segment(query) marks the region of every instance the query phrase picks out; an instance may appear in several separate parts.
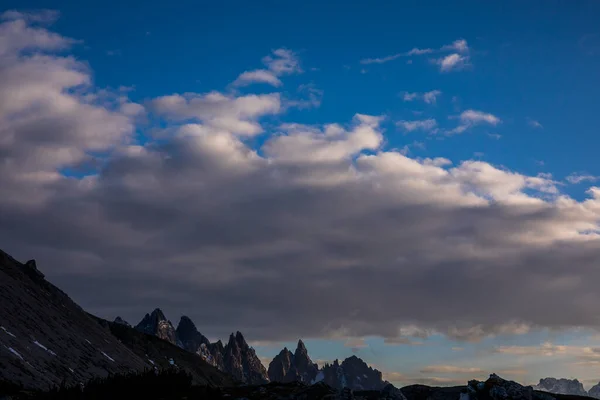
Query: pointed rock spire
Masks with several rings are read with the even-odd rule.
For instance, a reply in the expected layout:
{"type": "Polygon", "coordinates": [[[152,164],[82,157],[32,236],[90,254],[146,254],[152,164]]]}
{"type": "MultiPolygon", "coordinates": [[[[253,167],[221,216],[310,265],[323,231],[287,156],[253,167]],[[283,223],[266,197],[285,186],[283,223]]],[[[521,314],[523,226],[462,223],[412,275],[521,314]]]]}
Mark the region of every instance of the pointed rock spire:
{"type": "Polygon", "coordinates": [[[246,342],[241,332],[237,331],[235,335],[232,333],[229,338],[228,344],[225,346],[223,354],[224,354],[223,360],[225,371],[231,374],[239,381],[249,384],[262,384],[269,381],[266,369],[264,368],[254,350],[246,342]]]}
{"type": "Polygon", "coordinates": [[[206,346],[210,345],[209,340],[198,331],[195,325],[191,319],[186,316],[182,316],[176,330],[176,335],[182,348],[190,352],[194,353],[198,353],[202,344],[206,346]]]}
{"type": "Polygon", "coordinates": [[[132,326],[126,321],[119,316],[117,316],[114,321],[114,322],[118,324],[123,325],[130,327],[132,326]]]}
{"type": "Polygon", "coordinates": [[[269,378],[273,381],[287,382],[298,381],[309,384],[314,381],[318,373],[318,366],[311,361],[306,347],[302,340],[299,340],[295,351],[293,354],[285,347],[273,360],[269,365],[269,378]]]}
{"type": "Polygon", "coordinates": [[[170,321],[168,321],[160,308],[156,308],[151,314],[146,314],[145,316],[135,328],[136,329],[147,334],[153,335],[177,345],[176,333],[170,321]]]}

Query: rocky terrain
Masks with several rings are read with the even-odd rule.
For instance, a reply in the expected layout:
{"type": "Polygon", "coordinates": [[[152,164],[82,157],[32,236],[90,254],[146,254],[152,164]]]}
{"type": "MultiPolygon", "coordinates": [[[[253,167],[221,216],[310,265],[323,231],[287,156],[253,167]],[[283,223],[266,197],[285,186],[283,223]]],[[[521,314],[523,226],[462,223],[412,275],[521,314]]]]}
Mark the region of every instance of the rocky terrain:
{"type": "Polygon", "coordinates": [[[158,365],[163,366],[177,364],[191,373],[198,384],[233,384],[233,379],[195,356],[163,340],[155,340],[121,323],[109,323],[89,315],[58,288],[46,281],[33,260],[22,264],[0,250],[0,380],[11,382],[33,389],[47,389],[55,385],[83,383],[92,378],[153,368],[158,365]]]}
{"type": "Polygon", "coordinates": [[[182,316],[176,330],[161,310],[157,308],[152,313],[148,314],[136,325],[135,329],[143,333],[154,336],[168,342],[194,354],[209,364],[230,375],[238,381],[248,384],[261,384],[269,382],[268,374],[255,352],[247,343],[240,331],[231,334],[225,347],[221,341],[212,343],[198,331],[192,320],[186,316],[182,316]]]}
{"type": "Polygon", "coordinates": [[[558,379],[554,378],[542,378],[539,382],[534,388],[534,389],[551,393],[558,394],[566,394],[584,396],[588,396],[588,392],[584,389],[583,384],[576,379],[568,379],[562,378],[558,379]]]}
{"type": "Polygon", "coordinates": [[[322,373],[318,380],[317,376],[320,372],[317,364],[313,363],[303,342],[299,340],[297,347],[294,353],[285,348],[270,362],[268,369],[268,376],[271,381],[287,383],[296,381],[306,383],[315,383],[323,379],[322,373]]]}
{"type": "MultiPolygon", "coordinates": [[[[384,380],[380,371],[372,368],[355,356],[320,367],[313,363],[303,342],[299,340],[294,352],[284,348],[269,364],[268,372],[240,332],[232,333],[226,345],[219,341],[212,343],[200,333],[191,319],[183,315],[176,330],[159,308],[146,315],[134,328],[120,317],[110,322],[87,313],[58,288],[47,282],[33,260],[22,264],[0,250],[0,377],[0,397],[11,392],[11,398],[59,398],[47,390],[61,385],[69,390],[108,390],[102,385],[123,385],[131,390],[137,384],[153,382],[152,376],[162,376],[168,382],[187,382],[184,386],[170,392],[182,394],[172,398],[314,399],[471,400],[577,400],[600,394],[600,383],[586,392],[578,380],[544,378],[534,388],[505,380],[493,374],[485,382],[469,381],[466,386],[443,388],[413,385],[398,389],[384,380]]],[[[152,390],[146,387],[147,399],[155,398],[152,390]]],[[[81,394],[71,398],[86,398],[81,394]]]]}

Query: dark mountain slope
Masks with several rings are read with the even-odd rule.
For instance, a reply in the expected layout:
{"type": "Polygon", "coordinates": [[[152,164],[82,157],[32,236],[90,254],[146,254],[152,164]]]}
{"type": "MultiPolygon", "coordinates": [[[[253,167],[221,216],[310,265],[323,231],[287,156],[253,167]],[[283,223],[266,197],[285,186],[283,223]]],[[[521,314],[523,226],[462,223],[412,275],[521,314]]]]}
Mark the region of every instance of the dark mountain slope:
{"type": "Polygon", "coordinates": [[[193,384],[198,385],[225,386],[230,386],[236,384],[230,375],[220,371],[203,360],[198,356],[153,335],[145,334],[133,328],[117,323],[100,320],[101,323],[108,324],[109,329],[116,338],[139,357],[144,359],[154,366],[163,369],[174,367],[181,369],[191,375],[193,384]]]}
{"type": "Polygon", "coordinates": [[[33,261],[22,264],[0,250],[0,379],[20,384],[27,388],[44,389],[63,383],[78,384],[92,378],[153,368],[152,364],[142,351],[147,351],[153,361],[161,366],[166,365],[162,360],[172,358],[193,375],[196,382],[229,382],[224,374],[209,366],[200,358],[158,339],[135,331],[125,325],[110,323],[91,316],[75,303],[62,291],[45,280],[33,261]],[[122,344],[119,340],[129,344],[130,348],[122,344]]]}

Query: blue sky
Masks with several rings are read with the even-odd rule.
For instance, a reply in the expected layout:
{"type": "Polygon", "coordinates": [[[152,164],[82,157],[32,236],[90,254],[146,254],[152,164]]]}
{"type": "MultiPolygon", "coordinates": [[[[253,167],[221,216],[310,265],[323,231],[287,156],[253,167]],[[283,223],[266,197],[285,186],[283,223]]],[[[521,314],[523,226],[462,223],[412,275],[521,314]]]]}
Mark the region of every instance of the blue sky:
{"type": "MultiPolygon", "coordinates": [[[[198,2],[184,1],[166,5],[162,2],[100,2],[84,3],[72,1],[56,3],[62,17],[54,26],[60,33],[84,41],[72,51],[90,63],[98,86],[135,86],[132,99],[139,100],[168,93],[203,92],[222,89],[241,71],[260,67],[260,59],[272,49],[283,47],[299,52],[306,74],[287,78],[284,90],[293,92],[300,83],[312,82],[325,93],[319,109],[290,111],[286,116],[299,122],[320,123],[348,120],[358,110],[367,114],[385,113],[392,119],[417,119],[413,111],[424,112],[423,116],[439,118],[441,124],[453,124],[447,118],[453,111],[453,97],[463,107],[485,110],[503,119],[498,127],[484,127],[471,134],[445,139],[427,137],[418,133],[403,135],[390,124],[389,147],[400,147],[418,141],[426,144],[426,150],[414,149],[416,155],[425,156],[439,155],[458,161],[472,158],[474,153],[483,153],[482,159],[527,173],[550,172],[559,180],[576,171],[598,176],[600,172],[594,161],[598,127],[593,121],[599,104],[597,92],[600,44],[596,24],[600,6],[596,2],[536,1],[487,4],[467,0],[459,5],[437,1],[371,2],[305,2],[273,1],[258,4],[240,1],[198,2]],[[442,74],[424,57],[401,58],[384,64],[362,65],[360,59],[383,57],[419,48],[438,48],[460,38],[466,39],[471,47],[471,67],[464,71],[442,74]],[[418,101],[407,104],[402,101],[401,92],[425,92],[439,89],[442,93],[435,107],[418,101]],[[530,127],[529,120],[541,122],[543,129],[530,127]],[[491,139],[486,133],[502,135],[502,140],[491,139]]],[[[25,1],[4,3],[6,8],[44,8],[45,2],[25,1]]],[[[574,187],[568,190],[578,197],[584,191],[574,187]]]]}
{"type": "MultiPolygon", "coordinates": [[[[53,64],[72,56],[79,68],[91,82],[80,97],[69,83],[57,93],[83,104],[88,101],[107,115],[72,116],[74,137],[67,139],[49,130],[44,137],[79,155],[40,165],[35,174],[61,172],[48,186],[21,186],[13,181],[15,193],[36,193],[58,184],[35,212],[10,203],[0,205],[24,219],[43,215],[53,222],[72,215],[64,234],[52,239],[41,230],[36,242],[5,230],[7,244],[18,254],[37,253],[49,266],[48,274],[91,311],[107,317],[118,313],[134,320],[144,307],[161,306],[175,314],[193,308],[194,296],[230,296],[237,287],[225,273],[208,286],[202,278],[229,267],[245,279],[264,278],[252,297],[262,296],[279,283],[277,269],[255,267],[271,262],[279,265],[287,252],[312,265],[332,255],[331,265],[353,265],[358,269],[338,279],[362,285],[364,269],[387,264],[380,258],[397,249],[384,239],[393,227],[381,216],[423,205],[423,198],[437,196],[435,188],[421,196],[421,180],[443,191],[455,185],[507,208],[499,218],[493,211],[470,214],[447,214],[434,218],[440,232],[451,232],[505,255],[492,262],[449,250],[437,260],[423,260],[422,270],[435,271],[432,282],[403,270],[393,277],[408,282],[404,288],[416,308],[446,306],[451,299],[436,296],[426,285],[420,293],[409,289],[425,282],[439,288],[448,268],[457,268],[469,279],[479,280],[480,265],[498,272],[509,265],[529,276],[518,289],[520,301],[528,303],[540,281],[549,280],[540,293],[565,290],[565,310],[543,310],[543,304],[521,305],[507,297],[513,287],[500,274],[505,301],[493,303],[497,308],[514,307],[496,320],[472,306],[478,297],[458,303],[456,318],[462,318],[460,308],[470,310],[462,322],[482,328],[476,339],[425,319],[414,322],[421,334],[401,334],[403,344],[383,343],[389,327],[366,327],[346,321],[328,331],[319,322],[302,332],[314,360],[331,360],[356,354],[385,372],[393,382],[455,384],[496,371],[529,384],[544,376],[579,377],[588,387],[600,381],[600,360],[594,359],[596,317],[586,312],[598,296],[586,284],[594,265],[568,272],[559,268],[591,261],[598,255],[597,241],[586,242],[582,255],[561,245],[580,246],[578,234],[597,229],[597,207],[587,191],[600,177],[596,153],[599,146],[600,3],[596,1],[512,1],[496,2],[390,1],[138,2],[52,2],[58,18],[52,23],[39,23],[25,13],[48,7],[47,1],[6,0],[1,11],[19,10],[4,23],[16,20],[73,40],[64,46],[37,45],[17,50],[18,62],[28,63],[26,51],[53,53],[53,64]],[[295,170],[309,171],[303,176],[290,175],[289,181],[308,183],[325,175],[339,183],[334,163],[358,170],[383,188],[396,188],[397,180],[384,180],[387,162],[382,153],[398,154],[432,170],[401,184],[400,193],[415,193],[416,200],[387,193],[360,209],[365,192],[336,184],[321,198],[310,198],[323,187],[315,184],[304,209],[292,198],[307,187],[293,187],[285,197],[280,186],[260,186],[269,177],[295,170]],[[121,274],[134,277],[144,263],[140,251],[153,242],[156,257],[172,268],[148,268],[149,293],[115,282],[106,250],[120,255],[121,274]],[[303,163],[329,145],[324,124],[342,125],[349,144],[359,148],[323,165],[303,163]],[[221,165],[225,142],[282,167],[238,182],[239,171],[254,171],[254,163],[221,165]],[[80,288],[99,278],[124,295],[109,301],[80,288]],[[202,136],[206,127],[222,141],[184,146],[170,136],[174,132],[202,136]],[[124,148],[86,137],[84,131],[110,137],[109,125],[131,139],[124,148]],[[203,102],[212,91],[228,99],[222,109],[207,111],[189,99],[203,102]],[[334,217],[326,205],[339,200],[352,197],[350,213],[334,217]],[[107,223],[81,238],[72,232],[91,232],[86,224],[98,208],[107,223]],[[555,250],[558,268],[539,269],[531,262],[549,255],[555,250]],[[326,230],[318,244],[295,238],[296,232],[326,230]],[[158,147],[175,161],[156,170],[152,155],[158,147]],[[381,238],[368,245],[349,235],[365,223],[367,236],[381,238]],[[522,207],[525,195],[544,200],[538,214],[522,207]],[[348,231],[331,232],[316,215],[325,209],[333,226],[347,226],[348,231]],[[315,143],[276,141],[277,136],[296,137],[299,128],[315,143]],[[502,240],[532,234],[531,249],[502,240]],[[119,108],[100,101],[107,94],[122,97],[119,108]],[[253,202],[257,192],[275,201],[268,207],[253,202]],[[212,215],[196,216],[197,209],[215,207],[226,204],[212,215]],[[179,258],[161,248],[171,237],[175,244],[179,258]],[[277,214],[273,210],[287,200],[294,212],[277,214]],[[167,281],[184,292],[177,297],[160,285],[167,281]],[[458,168],[443,179],[445,158],[458,168]],[[265,238],[252,251],[245,246],[264,232],[265,238]],[[150,158],[138,164],[133,155],[148,152],[150,158]],[[232,261],[216,250],[241,253],[232,261]],[[250,105],[252,95],[263,96],[264,104],[250,105]],[[465,268],[445,264],[457,256],[465,268]],[[238,110],[233,99],[251,99],[238,110]],[[211,235],[200,234],[203,224],[212,226],[211,235]],[[560,203],[557,193],[567,196],[573,204],[560,203]],[[268,247],[281,238],[289,240],[275,248],[268,247]],[[83,262],[84,270],[63,266],[83,262]],[[245,75],[259,70],[263,80],[245,75]],[[118,305],[117,298],[140,307],[118,305]],[[157,225],[167,233],[160,242],[157,225]],[[571,301],[569,289],[582,297],[571,301]],[[88,183],[95,192],[80,192],[88,183]],[[362,130],[352,139],[352,126],[362,130]],[[201,186],[215,191],[194,192],[201,186]],[[268,227],[256,234],[257,224],[268,227]],[[187,280],[198,277],[197,287],[187,280]],[[498,238],[486,236],[497,229],[498,238]],[[201,176],[197,186],[188,183],[201,176]]],[[[294,333],[264,334],[249,314],[276,320],[278,296],[244,304],[248,312],[238,325],[264,358],[275,356],[284,345],[295,348],[294,333]]],[[[202,332],[217,337],[235,325],[230,319],[195,309],[194,319],[202,332]]],[[[6,134],[5,152],[35,154],[32,139],[19,144],[6,134]]],[[[429,243],[418,222],[406,217],[393,226],[416,230],[415,243],[429,243]]],[[[471,204],[467,195],[434,205],[428,216],[440,212],[440,204],[471,204]]],[[[405,310],[394,317],[402,327],[421,317],[405,310]]],[[[394,288],[388,287],[377,298],[384,309],[394,288]]],[[[398,247],[397,258],[425,257],[398,247]]],[[[464,290],[458,285],[446,293],[459,298],[464,290]]],[[[32,113],[37,103],[32,100],[21,109],[32,113]]],[[[297,275],[323,278],[318,270],[297,275]]],[[[10,176],[16,177],[33,171],[10,170],[10,176]]],[[[72,125],[57,109],[62,127],[72,125]]],[[[311,319],[308,302],[301,318],[311,319]]],[[[279,279],[296,276],[296,268],[279,279]]],[[[330,282],[339,294],[346,290],[330,282]]]]}

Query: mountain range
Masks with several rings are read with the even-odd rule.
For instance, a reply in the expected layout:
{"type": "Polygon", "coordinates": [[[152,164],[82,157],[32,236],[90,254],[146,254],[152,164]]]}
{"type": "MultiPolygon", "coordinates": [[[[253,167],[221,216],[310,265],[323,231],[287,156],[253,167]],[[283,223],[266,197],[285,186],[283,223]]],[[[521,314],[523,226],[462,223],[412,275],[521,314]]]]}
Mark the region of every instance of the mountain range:
{"type": "MultiPolygon", "coordinates": [[[[303,340],[299,340],[294,351],[285,348],[273,358],[266,369],[241,332],[232,333],[224,346],[220,340],[213,343],[199,331],[193,321],[187,316],[182,316],[176,328],[158,308],[143,317],[134,328],[120,316],[110,322],[87,313],[58,288],[47,281],[34,260],[21,263],[0,250],[0,382],[14,383],[28,389],[45,390],[60,385],[82,385],[94,378],[152,370],[168,370],[185,371],[196,385],[225,389],[251,385],[266,393],[282,388],[304,396],[311,391],[333,393],[372,392],[376,398],[391,398],[403,400],[424,400],[447,396],[457,396],[460,388],[445,389],[414,385],[399,390],[383,379],[382,373],[355,356],[320,367],[312,361],[303,340]]],[[[565,399],[559,396],[587,396],[600,398],[600,383],[586,392],[578,380],[546,378],[530,389],[535,393],[550,393],[554,395],[536,395],[539,400],[565,399]]],[[[512,391],[517,383],[491,378],[494,385],[509,385],[512,391]]],[[[519,390],[525,393],[525,387],[518,385],[519,390]]]]}
{"type": "MultiPolygon", "coordinates": [[[[232,333],[226,345],[219,341],[211,343],[208,338],[199,332],[196,326],[189,317],[182,315],[176,329],[159,308],[158,308],[146,315],[134,328],[138,331],[161,339],[197,355],[209,364],[246,384],[263,384],[269,382],[297,382],[312,384],[322,381],[334,388],[341,389],[346,387],[356,390],[379,390],[390,383],[382,380],[382,373],[370,367],[358,357],[352,356],[340,362],[336,360],[331,364],[327,364],[321,369],[311,360],[304,342],[300,339],[294,352],[284,348],[270,363],[267,371],[253,349],[249,346],[241,332],[232,333]]],[[[118,316],[113,323],[130,325],[118,316]]]]}

